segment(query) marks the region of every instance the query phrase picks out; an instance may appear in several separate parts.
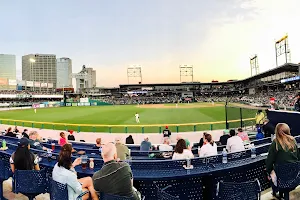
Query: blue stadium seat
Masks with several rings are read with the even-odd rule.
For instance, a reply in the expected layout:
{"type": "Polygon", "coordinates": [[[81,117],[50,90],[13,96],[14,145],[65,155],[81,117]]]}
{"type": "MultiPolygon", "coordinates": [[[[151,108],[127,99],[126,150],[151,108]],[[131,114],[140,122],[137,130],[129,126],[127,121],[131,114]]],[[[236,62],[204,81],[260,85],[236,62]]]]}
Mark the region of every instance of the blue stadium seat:
{"type": "Polygon", "coordinates": [[[8,163],[9,162],[6,162],[1,159],[0,160],[0,185],[1,183],[0,188],[0,198],[1,200],[5,200],[7,199],[3,197],[3,182],[8,179],[11,175],[10,167],[8,163]]]}
{"type": "Polygon", "coordinates": [[[260,199],[261,195],[261,190],[259,182],[257,178],[256,180],[252,181],[238,183],[232,182],[226,182],[228,183],[222,182],[222,181],[218,183],[217,190],[217,195],[219,200],[255,200],[260,199]]]}
{"type": "MultiPolygon", "coordinates": [[[[68,192],[67,185],[65,184],[60,183],[55,181],[51,179],[50,185],[51,183],[50,194],[50,200],[68,200],[68,192]]],[[[81,200],[84,195],[88,193],[88,191],[85,191],[78,196],[76,200],[81,200]]]]}
{"type": "Polygon", "coordinates": [[[43,168],[43,170],[36,171],[38,170],[16,170],[14,174],[14,179],[13,184],[14,184],[13,188],[15,193],[21,193],[29,198],[29,200],[33,200],[35,196],[47,192],[47,189],[48,181],[46,177],[46,172],[43,168]]]}
{"type": "Polygon", "coordinates": [[[128,197],[113,195],[112,194],[100,193],[100,200],[134,200],[134,198],[132,197],[128,197]]]}
{"type": "Polygon", "coordinates": [[[288,200],[289,198],[289,192],[293,190],[299,185],[300,185],[300,162],[295,162],[297,163],[292,163],[280,164],[275,166],[275,170],[277,178],[277,184],[279,191],[281,197],[284,197],[285,200],[288,200]]]}
{"type": "Polygon", "coordinates": [[[162,188],[159,188],[156,184],[157,192],[157,199],[160,200],[178,200],[180,199],[179,196],[174,196],[170,194],[168,194],[165,190],[173,186],[170,185],[165,187],[161,189],[162,188]]]}

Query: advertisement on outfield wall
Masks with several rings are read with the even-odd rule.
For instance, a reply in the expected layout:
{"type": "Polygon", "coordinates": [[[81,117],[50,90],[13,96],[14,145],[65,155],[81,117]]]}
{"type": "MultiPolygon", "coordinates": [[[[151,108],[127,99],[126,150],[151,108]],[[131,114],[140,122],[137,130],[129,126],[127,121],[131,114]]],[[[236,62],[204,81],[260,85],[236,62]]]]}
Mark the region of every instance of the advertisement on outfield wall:
{"type": "Polygon", "coordinates": [[[80,98],[80,102],[83,103],[89,103],[89,98],[80,98]]]}
{"type": "Polygon", "coordinates": [[[77,103],[72,103],[72,106],[78,106],[77,103]]]}
{"type": "Polygon", "coordinates": [[[12,79],[9,79],[8,82],[8,84],[12,86],[16,86],[17,85],[17,81],[12,79]]]}
{"type": "Polygon", "coordinates": [[[34,84],[33,81],[26,81],[26,86],[29,87],[33,87],[34,84]]]}
{"type": "Polygon", "coordinates": [[[72,106],[72,103],[66,103],[66,106],[72,106]]]}

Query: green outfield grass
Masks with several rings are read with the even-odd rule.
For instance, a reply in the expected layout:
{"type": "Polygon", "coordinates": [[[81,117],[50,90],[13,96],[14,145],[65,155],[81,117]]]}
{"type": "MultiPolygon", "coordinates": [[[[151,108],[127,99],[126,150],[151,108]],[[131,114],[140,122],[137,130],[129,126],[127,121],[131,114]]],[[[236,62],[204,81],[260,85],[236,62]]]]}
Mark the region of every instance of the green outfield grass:
{"type": "MultiPolygon", "coordinates": [[[[190,108],[186,105],[180,105],[179,108],[175,108],[175,105],[169,104],[162,108],[143,108],[131,105],[117,106],[104,106],[82,107],[68,107],[52,108],[38,109],[36,115],[33,110],[34,109],[22,110],[2,111],[0,114],[1,123],[6,124],[22,126],[33,127],[48,129],[64,130],[71,129],[76,131],[101,132],[107,132],[122,133],[126,132],[131,133],[141,132],[150,133],[158,133],[167,124],[173,132],[179,131],[181,132],[186,131],[218,129],[221,129],[225,128],[225,123],[215,124],[211,125],[209,122],[225,121],[225,106],[190,108]],[[135,114],[136,112],[140,114],[140,124],[135,123],[135,114]],[[198,123],[208,123],[206,124],[196,124],[198,123]],[[52,124],[54,123],[63,123],[61,124],[52,124]],[[22,120],[20,121],[12,121],[14,120],[22,120]],[[181,125],[186,123],[188,125],[181,125]]],[[[235,109],[230,120],[239,119],[239,115],[235,109]]],[[[252,110],[248,116],[243,116],[243,118],[249,118],[254,116],[252,110]]],[[[237,126],[239,126],[240,122],[237,122],[237,126]]]]}

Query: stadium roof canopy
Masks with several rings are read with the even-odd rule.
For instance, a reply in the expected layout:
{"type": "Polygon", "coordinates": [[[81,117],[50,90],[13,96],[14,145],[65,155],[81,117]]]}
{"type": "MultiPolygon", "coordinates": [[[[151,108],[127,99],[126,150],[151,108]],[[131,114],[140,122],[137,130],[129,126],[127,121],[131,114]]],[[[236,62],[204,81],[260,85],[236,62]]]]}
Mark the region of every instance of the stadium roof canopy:
{"type": "Polygon", "coordinates": [[[204,83],[196,82],[174,83],[162,83],[142,84],[120,84],[120,88],[123,87],[139,87],[143,86],[144,87],[163,86],[173,86],[192,85],[197,85],[202,84],[200,85],[210,84],[214,85],[227,84],[237,83],[246,82],[253,80],[262,78],[277,74],[283,72],[298,72],[300,64],[287,63],[285,64],[280,66],[261,73],[245,79],[241,80],[232,81],[228,82],[208,82],[204,83]]]}

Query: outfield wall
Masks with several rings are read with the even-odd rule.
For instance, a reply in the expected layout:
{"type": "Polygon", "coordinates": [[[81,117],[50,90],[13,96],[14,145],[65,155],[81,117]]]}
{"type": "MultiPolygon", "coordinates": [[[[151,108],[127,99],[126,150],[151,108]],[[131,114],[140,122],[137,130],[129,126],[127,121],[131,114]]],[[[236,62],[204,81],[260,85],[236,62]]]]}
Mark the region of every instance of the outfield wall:
{"type": "MultiPolygon", "coordinates": [[[[102,139],[102,143],[114,142],[115,138],[120,136],[125,144],[125,140],[128,135],[132,135],[134,139],[135,144],[139,144],[143,141],[145,136],[148,136],[151,143],[156,144],[161,144],[163,140],[163,135],[161,134],[155,133],[151,134],[131,133],[119,133],[115,134],[107,133],[101,133],[83,132],[77,133],[79,132],[75,132],[72,134],[76,137],[76,141],[84,140],[87,142],[91,143],[95,143],[95,139],[100,137],[102,139]]],[[[57,130],[41,129],[26,127],[18,127],[19,131],[22,132],[25,128],[29,130],[29,132],[34,130],[38,132],[42,138],[46,138],[59,139],[59,133],[63,131],[64,132],[66,131],[62,130],[57,130]]],[[[187,138],[192,143],[198,143],[203,134],[204,131],[200,131],[198,132],[188,132],[172,133],[171,138],[171,143],[176,143],[176,139],[177,135],[181,135],[183,138],[187,138]]],[[[214,141],[219,141],[220,136],[223,134],[223,130],[215,130],[211,131],[205,131],[212,135],[214,141]]],[[[11,125],[8,125],[0,124],[0,130],[3,131],[10,127],[15,128],[11,125]]]]}

